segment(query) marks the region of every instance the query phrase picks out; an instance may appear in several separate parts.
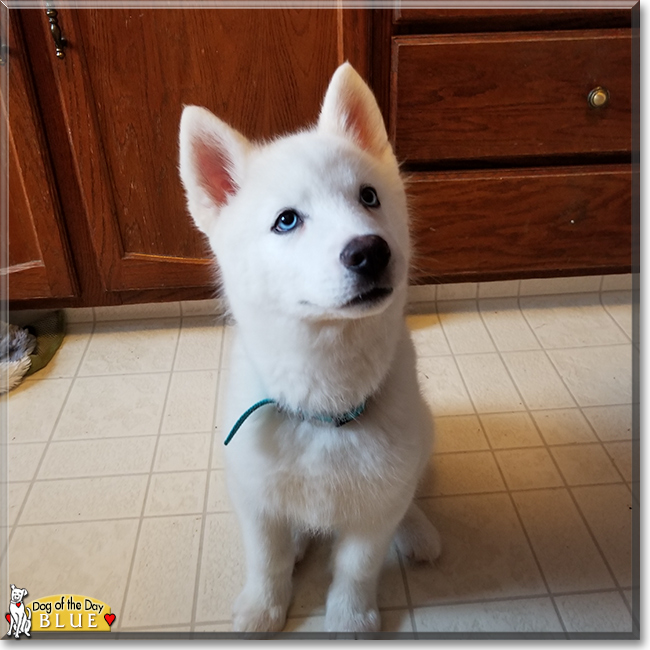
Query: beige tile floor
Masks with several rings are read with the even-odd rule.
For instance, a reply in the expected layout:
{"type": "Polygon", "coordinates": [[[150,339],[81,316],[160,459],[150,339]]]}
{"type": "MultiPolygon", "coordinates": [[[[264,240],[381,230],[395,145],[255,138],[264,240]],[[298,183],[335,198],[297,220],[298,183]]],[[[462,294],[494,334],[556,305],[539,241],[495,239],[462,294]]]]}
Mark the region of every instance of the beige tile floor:
{"type": "MultiPolygon", "coordinates": [[[[586,280],[587,293],[553,293],[559,285],[533,281],[438,288],[437,302],[421,302],[435,296],[435,288],[418,288],[408,321],[416,344],[421,387],[437,419],[437,445],[417,498],[443,535],[444,553],[435,566],[408,566],[394,549],[386,560],[379,596],[385,632],[461,634],[632,633],[633,587],[639,583],[632,566],[632,512],[639,504],[633,495],[631,294],[625,279],[586,280]]],[[[242,552],[238,528],[224,488],[221,430],[212,436],[229,357],[230,329],[213,313],[215,302],[207,302],[71,311],[69,333],[51,364],[10,394],[8,401],[8,581],[29,588],[30,599],[65,592],[93,596],[111,605],[118,631],[228,632],[231,603],[242,583],[242,552]]],[[[315,543],[296,570],[294,595],[286,630],[308,632],[323,630],[329,543],[315,543]]]]}

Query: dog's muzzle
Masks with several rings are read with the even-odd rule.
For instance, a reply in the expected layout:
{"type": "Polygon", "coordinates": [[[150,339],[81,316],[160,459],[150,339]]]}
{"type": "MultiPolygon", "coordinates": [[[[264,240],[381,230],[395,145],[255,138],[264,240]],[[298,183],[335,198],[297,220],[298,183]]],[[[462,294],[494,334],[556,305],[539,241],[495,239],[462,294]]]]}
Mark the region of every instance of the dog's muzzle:
{"type": "Polygon", "coordinates": [[[385,279],[387,269],[391,256],[391,251],[387,242],[381,237],[377,235],[365,235],[351,239],[341,253],[340,259],[345,268],[354,273],[357,278],[358,293],[344,305],[347,307],[377,303],[391,294],[393,289],[385,279]]]}

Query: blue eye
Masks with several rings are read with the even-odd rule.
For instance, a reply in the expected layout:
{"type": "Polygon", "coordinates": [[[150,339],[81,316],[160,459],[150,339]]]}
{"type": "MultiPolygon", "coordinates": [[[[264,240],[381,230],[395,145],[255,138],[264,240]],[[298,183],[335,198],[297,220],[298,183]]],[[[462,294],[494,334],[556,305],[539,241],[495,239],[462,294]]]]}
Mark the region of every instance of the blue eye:
{"type": "Polygon", "coordinates": [[[367,207],[371,208],[375,208],[380,207],[380,202],[376,191],[372,186],[365,185],[360,188],[360,199],[361,203],[367,207]]]}
{"type": "Polygon", "coordinates": [[[274,232],[282,234],[295,229],[302,223],[302,219],[296,211],[291,209],[287,209],[280,213],[272,229],[274,232]]]}

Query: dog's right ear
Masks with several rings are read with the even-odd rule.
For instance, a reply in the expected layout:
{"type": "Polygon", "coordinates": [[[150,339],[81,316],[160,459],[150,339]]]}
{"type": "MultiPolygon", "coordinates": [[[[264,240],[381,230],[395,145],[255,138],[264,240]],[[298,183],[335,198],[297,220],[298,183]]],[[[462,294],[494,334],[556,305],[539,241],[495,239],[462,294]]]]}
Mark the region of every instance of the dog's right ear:
{"type": "Polygon", "coordinates": [[[318,123],[319,130],[340,135],[356,143],[359,147],[375,156],[380,157],[387,151],[391,151],[382,115],[376,100],[371,90],[350,64],[346,62],[339,66],[333,74],[324,98],[318,123]]]}
{"type": "Polygon", "coordinates": [[[248,140],[237,131],[230,127],[206,109],[196,106],[186,106],[181,117],[179,138],[180,152],[180,176],[185,189],[189,211],[199,229],[207,235],[213,222],[222,208],[240,187],[247,154],[251,146],[248,140]]]}

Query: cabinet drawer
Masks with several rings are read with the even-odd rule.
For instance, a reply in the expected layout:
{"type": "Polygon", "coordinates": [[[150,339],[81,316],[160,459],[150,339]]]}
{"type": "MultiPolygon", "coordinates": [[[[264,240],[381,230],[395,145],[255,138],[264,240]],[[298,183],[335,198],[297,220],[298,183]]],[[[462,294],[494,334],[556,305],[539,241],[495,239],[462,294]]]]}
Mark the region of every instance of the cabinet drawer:
{"type": "Polygon", "coordinates": [[[561,156],[581,154],[620,154],[631,150],[631,33],[628,29],[606,30],[439,36],[406,36],[393,38],[390,129],[399,159],[415,162],[485,159],[503,160],[531,156],[561,156]],[[588,101],[589,92],[600,85],[609,91],[609,103],[599,108],[592,108],[588,101]]]}
{"type": "Polygon", "coordinates": [[[505,30],[538,29],[573,29],[607,27],[631,27],[633,0],[631,0],[628,7],[623,6],[603,7],[588,9],[583,8],[561,9],[548,7],[533,9],[529,8],[515,9],[508,7],[493,7],[485,10],[475,7],[460,9],[440,8],[431,3],[430,7],[412,3],[406,4],[398,3],[394,10],[393,19],[394,23],[400,25],[414,25],[421,30],[426,29],[431,33],[452,29],[456,31],[485,31],[494,29],[505,30]]]}
{"type": "Polygon", "coordinates": [[[414,279],[421,281],[454,281],[584,273],[627,272],[631,266],[632,210],[632,172],[627,165],[474,172],[419,173],[411,176],[408,187],[411,203],[413,236],[415,248],[414,279]]]}

